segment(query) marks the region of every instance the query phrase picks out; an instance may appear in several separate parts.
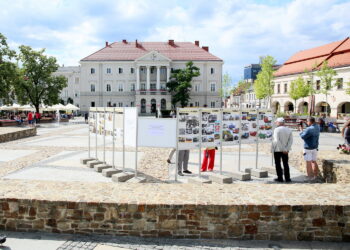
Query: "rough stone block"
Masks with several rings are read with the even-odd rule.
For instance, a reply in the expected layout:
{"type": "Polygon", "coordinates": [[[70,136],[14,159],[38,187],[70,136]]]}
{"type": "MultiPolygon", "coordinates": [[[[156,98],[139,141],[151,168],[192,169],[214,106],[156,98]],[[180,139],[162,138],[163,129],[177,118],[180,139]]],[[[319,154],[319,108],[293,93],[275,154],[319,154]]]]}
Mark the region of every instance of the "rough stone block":
{"type": "Polygon", "coordinates": [[[122,171],[121,169],[109,168],[107,169],[103,169],[102,171],[102,175],[106,177],[110,177],[115,174],[121,173],[122,171]]]}
{"type": "Polygon", "coordinates": [[[93,160],[95,161],[90,161],[87,163],[87,167],[92,168],[96,165],[104,163],[104,162],[97,160],[93,160]]]}
{"type": "Polygon", "coordinates": [[[115,182],[125,182],[130,179],[134,177],[135,175],[134,173],[128,172],[122,172],[120,173],[119,173],[112,175],[112,181],[115,182]]]}
{"type": "Polygon", "coordinates": [[[84,164],[88,164],[86,163],[90,161],[96,160],[96,158],[88,157],[89,158],[84,158],[80,159],[80,163],[86,165],[84,164]]]}
{"type": "Polygon", "coordinates": [[[222,175],[218,174],[211,174],[210,176],[209,174],[209,179],[213,182],[223,184],[228,184],[232,183],[232,177],[222,175]]]}
{"type": "Polygon", "coordinates": [[[112,168],[112,166],[107,164],[105,164],[101,163],[103,164],[98,164],[94,166],[95,171],[98,172],[102,172],[103,168],[104,169],[112,168]]]}
{"type": "Polygon", "coordinates": [[[134,177],[126,181],[128,183],[144,183],[146,182],[146,178],[142,177],[134,177]]]}
{"type": "Polygon", "coordinates": [[[238,171],[236,172],[232,172],[231,175],[233,179],[241,180],[242,181],[246,181],[251,180],[251,175],[248,173],[238,172],[238,171]]]}
{"type": "Polygon", "coordinates": [[[264,178],[268,177],[268,171],[264,170],[249,168],[245,169],[245,172],[251,174],[251,176],[253,176],[259,178],[264,178]]]}
{"type": "Polygon", "coordinates": [[[188,178],[188,183],[203,184],[210,184],[213,182],[210,180],[198,177],[191,177],[193,178],[188,178]]]}
{"type": "Polygon", "coordinates": [[[277,175],[276,170],[274,166],[269,166],[265,167],[262,167],[261,170],[265,171],[269,171],[267,172],[274,175],[277,175]]]}

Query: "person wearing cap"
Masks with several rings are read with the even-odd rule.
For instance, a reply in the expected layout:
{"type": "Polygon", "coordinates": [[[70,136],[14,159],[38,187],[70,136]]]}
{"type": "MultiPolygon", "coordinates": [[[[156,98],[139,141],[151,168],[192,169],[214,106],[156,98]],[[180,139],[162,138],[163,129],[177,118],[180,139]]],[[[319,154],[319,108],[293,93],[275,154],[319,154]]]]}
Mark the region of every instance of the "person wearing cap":
{"type": "Polygon", "coordinates": [[[286,182],[291,182],[289,166],[288,161],[288,155],[292,145],[293,141],[293,137],[291,129],[284,126],[285,121],[284,118],[277,118],[276,123],[277,127],[274,130],[272,144],[272,151],[274,155],[275,164],[277,176],[278,178],[274,180],[278,182],[283,182],[283,172],[284,176],[286,182]],[[282,172],[281,159],[283,163],[283,170],[282,172]]]}
{"type": "Polygon", "coordinates": [[[304,141],[304,153],[303,151],[304,158],[306,162],[306,166],[307,174],[309,181],[317,181],[319,171],[317,161],[317,155],[319,143],[320,129],[320,128],[317,124],[314,117],[310,117],[307,119],[307,123],[308,127],[301,133],[300,134],[301,137],[304,141]]]}

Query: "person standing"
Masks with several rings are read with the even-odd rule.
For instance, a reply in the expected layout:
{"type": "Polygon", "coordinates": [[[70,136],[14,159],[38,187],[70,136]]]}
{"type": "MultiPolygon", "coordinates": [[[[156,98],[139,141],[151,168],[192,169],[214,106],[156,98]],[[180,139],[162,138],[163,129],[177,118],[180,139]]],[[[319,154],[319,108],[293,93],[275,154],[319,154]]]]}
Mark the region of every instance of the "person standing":
{"type": "Polygon", "coordinates": [[[318,125],[317,125],[314,117],[309,117],[307,120],[307,124],[308,126],[304,131],[300,133],[301,138],[304,140],[304,153],[303,151],[305,162],[306,160],[306,167],[308,179],[311,181],[313,181],[317,180],[319,171],[317,161],[317,155],[319,143],[320,129],[318,125]]]}
{"type": "Polygon", "coordinates": [[[201,171],[204,172],[208,170],[209,171],[213,171],[215,160],[215,147],[207,147],[204,151],[204,155],[202,164],[201,171]]]}
{"type": "Polygon", "coordinates": [[[178,153],[178,175],[183,176],[185,175],[182,173],[192,174],[192,172],[188,170],[188,166],[189,156],[190,150],[179,150],[178,153]]]}
{"type": "Polygon", "coordinates": [[[40,122],[41,116],[39,112],[36,112],[35,115],[36,124],[40,124],[40,122]]]}
{"type": "Polygon", "coordinates": [[[344,124],[344,127],[343,127],[341,132],[342,136],[344,139],[344,143],[345,145],[350,146],[350,120],[348,121],[344,124]]]}
{"type": "Polygon", "coordinates": [[[31,111],[28,113],[28,117],[27,120],[28,118],[28,123],[31,128],[33,125],[34,120],[33,113],[31,111]]]}
{"type": "Polygon", "coordinates": [[[275,165],[277,177],[279,177],[274,180],[278,182],[283,182],[283,172],[284,176],[286,182],[291,182],[289,166],[288,162],[289,160],[289,152],[291,148],[293,141],[293,137],[291,129],[284,126],[285,122],[284,118],[277,118],[276,121],[277,129],[276,127],[273,134],[272,147],[272,151],[274,155],[275,165]],[[283,170],[282,172],[281,159],[283,163],[283,170]]]}

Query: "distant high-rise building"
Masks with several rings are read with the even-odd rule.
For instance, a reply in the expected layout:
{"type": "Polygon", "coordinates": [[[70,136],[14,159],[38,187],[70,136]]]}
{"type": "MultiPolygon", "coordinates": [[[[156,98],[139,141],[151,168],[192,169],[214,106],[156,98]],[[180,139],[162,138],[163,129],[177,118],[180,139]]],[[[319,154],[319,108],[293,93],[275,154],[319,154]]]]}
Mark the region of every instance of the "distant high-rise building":
{"type": "Polygon", "coordinates": [[[261,65],[259,64],[251,64],[246,66],[245,65],[244,72],[244,80],[247,81],[252,82],[257,79],[257,75],[261,70],[261,65]]]}

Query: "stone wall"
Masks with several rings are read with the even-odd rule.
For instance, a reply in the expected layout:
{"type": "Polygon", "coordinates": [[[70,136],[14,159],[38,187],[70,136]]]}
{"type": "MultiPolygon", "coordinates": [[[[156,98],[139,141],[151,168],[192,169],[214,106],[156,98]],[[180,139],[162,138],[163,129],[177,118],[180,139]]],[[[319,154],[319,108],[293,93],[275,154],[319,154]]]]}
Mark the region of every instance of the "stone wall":
{"type": "Polygon", "coordinates": [[[20,128],[16,129],[12,128],[0,128],[5,131],[2,133],[0,133],[0,143],[4,142],[11,141],[27,137],[34,136],[37,134],[36,128],[35,127],[33,128],[20,128]]]}
{"type": "Polygon", "coordinates": [[[71,202],[25,199],[1,198],[0,203],[0,229],[16,231],[37,231],[61,233],[128,235],[150,237],[197,238],[225,238],[243,240],[289,240],[350,241],[350,205],[344,205],[239,205],[164,205],[103,203],[93,202],[71,202]]]}

